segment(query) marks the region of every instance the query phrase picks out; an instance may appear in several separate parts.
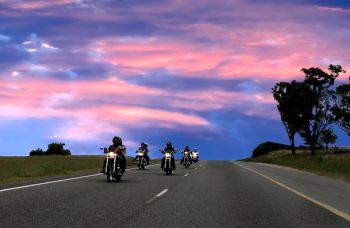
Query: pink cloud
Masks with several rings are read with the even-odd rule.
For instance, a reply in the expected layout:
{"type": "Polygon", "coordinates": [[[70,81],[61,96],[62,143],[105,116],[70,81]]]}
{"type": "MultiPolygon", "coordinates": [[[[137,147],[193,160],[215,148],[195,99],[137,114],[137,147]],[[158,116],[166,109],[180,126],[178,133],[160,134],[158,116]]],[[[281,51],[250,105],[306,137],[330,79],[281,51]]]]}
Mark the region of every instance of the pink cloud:
{"type": "Polygon", "coordinates": [[[112,83],[108,81],[78,82],[73,83],[54,80],[52,79],[42,79],[29,81],[20,80],[0,82],[0,116],[6,119],[10,120],[32,118],[40,118],[44,119],[53,118],[59,118],[64,120],[63,126],[55,130],[52,136],[53,138],[62,137],[76,140],[81,139],[91,139],[104,133],[119,131],[113,126],[117,126],[123,129],[131,127],[157,126],[161,128],[177,128],[184,125],[193,126],[210,126],[209,122],[203,118],[195,115],[175,111],[152,108],[141,107],[140,105],[149,105],[142,103],[142,97],[148,94],[161,94],[159,90],[129,84],[119,81],[112,83]],[[109,101],[109,104],[104,104],[112,94],[122,97],[130,98],[128,104],[123,105],[109,101]],[[101,104],[96,103],[88,104],[89,99],[96,99],[96,97],[101,100],[101,104]]]}
{"type": "Polygon", "coordinates": [[[322,11],[340,12],[345,13],[349,13],[350,11],[349,9],[339,8],[341,7],[336,7],[320,6],[316,6],[316,8],[322,11]]]}
{"type": "Polygon", "coordinates": [[[142,72],[154,69],[164,69],[181,76],[189,76],[219,78],[251,78],[285,80],[291,79],[301,75],[299,70],[303,67],[320,66],[326,66],[331,63],[338,64],[345,63],[344,68],[349,68],[350,59],[345,51],[337,49],[337,44],[328,40],[319,40],[314,32],[307,29],[300,25],[284,23],[283,29],[274,29],[281,26],[277,24],[269,28],[261,28],[259,32],[251,29],[240,29],[237,33],[229,31],[222,25],[199,24],[181,28],[191,31],[193,35],[210,37],[215,33],[216,44],[197,43],[175,40],[159,37],[148,39],[106,39],[93,48],[100,51],[101,55],[99,61],[117,66],[121,68],[133,69],[142,72]],[[335,61],[326,63],[325,58],[335,61]]]}
{"type": "Polygon", "coordinates": [[[30,1],[20,1],[4,0],[0,0],[0,3],[5,4],[6,4],[11,7],[17,9],[25,10],[29,10],[40,9],[54,6],[71,4],[77,2],[74,0],[65,0],[45,1],[40,0],[30,1]]]}

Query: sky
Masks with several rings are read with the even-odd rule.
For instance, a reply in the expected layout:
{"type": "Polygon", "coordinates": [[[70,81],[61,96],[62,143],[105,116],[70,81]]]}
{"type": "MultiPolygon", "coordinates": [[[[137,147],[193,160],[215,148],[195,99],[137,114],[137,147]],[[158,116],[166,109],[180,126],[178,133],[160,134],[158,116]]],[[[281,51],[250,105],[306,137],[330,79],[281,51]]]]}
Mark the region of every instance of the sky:
{"type": "MultiPolygon", "coordinates": [[[[198,148],[203,159],[239,159],[249,157],[253,148],[263,141],[289,142],[271,93],[271,88],[279,81],[303,80],[301,68],[316,67],[327,69],[328,64],[339,64],[346,70],[350,70],[350,1],[346,0],[202,0],[198,1],[178,0],[61,0],[51,1],[0,0],[0,156],[22,156],[37,148],[46,149],[50,142],[64,142],[74,155],[101,154],[99,148],[110,145],[113,135],[121,136],[127,148],[127,155],[132,156],[141,142],[148,142],[151,157],[160,157],[159,150],[170,140],[178,150],[187,145],[198,148]]],[[[349,145],[349,137],[337,128],[338,145],[349,145]]],[[[346,81],[348,74],[337,79],[339,83],[346,81]]]]}

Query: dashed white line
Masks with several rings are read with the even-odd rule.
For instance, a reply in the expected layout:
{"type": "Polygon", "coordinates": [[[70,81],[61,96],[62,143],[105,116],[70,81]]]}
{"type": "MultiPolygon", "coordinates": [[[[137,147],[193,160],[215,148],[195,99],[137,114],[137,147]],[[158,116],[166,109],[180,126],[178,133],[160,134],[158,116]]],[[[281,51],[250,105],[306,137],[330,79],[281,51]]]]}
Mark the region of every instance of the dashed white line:
{"type": "Polygon", "coordinates": [[[188,172],[187,174],[183,175],[186,177],[189,176],[188,172]]]}
{"type": "MultiPolygon", "coordinates": [[[[37,186],[50,184],[55,183],[67,181],[79,179],[91,177],[100,175],[103,173],[97,173],[99,174],[95,174],[82,176],[70,178],[57,180],[53,181],[45,182],[34,184],[27,185],[15,187],[3,189],[0,190],[0,192],[4,192],[13,190],[26,188],[30,187],[34,187],[37,186]]],[[[129,169],[125,169],[128,170],[134,170],[139,168],[131,168],[129,169]]],[[[149,165],[149,167],[152,166],[158,165],[160,164],[157,164],[153,165],[149,165]]]]}
{"type": "Polygon", "coordinates": [[[147,204],[148,204],[152,202],[160,197],[165,194],[168,190],[169,189],[163,189],[162,191],[144,203],[147,204]]]}
{"type": "Polygon", "coordinates": [[[165,189],[163,190],[159,193],[156,195],[156,197],[160,197],[165,194],[168,190],[169,189],[165,189]]]}

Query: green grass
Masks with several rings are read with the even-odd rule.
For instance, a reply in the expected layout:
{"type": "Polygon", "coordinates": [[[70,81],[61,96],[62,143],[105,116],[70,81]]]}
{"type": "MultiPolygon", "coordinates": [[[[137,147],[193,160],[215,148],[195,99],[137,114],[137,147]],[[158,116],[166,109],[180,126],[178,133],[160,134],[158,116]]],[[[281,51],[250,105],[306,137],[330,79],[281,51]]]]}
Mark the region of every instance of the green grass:
{"type": "Polygon", "coordinates": [[[340,178],[350,182],[350,154],[335,154],[325,151],[318,152],[315,156],[311,156],[309,151],[297,151],[296,155],[291,155],[290,151],[282,150],[270,152],[269,154],[254,158],[245,159],[242,161],[267,163],[290,167],[311,172],[321,175],[340,178]]]}
{"type": "MultiPolygon", "coordinates": [[[[106,155],[97,156],[43,156],[21,157],[0,157],[0,183],[6,183],[40,178],[50,176],[63,175],[76,173],[81,172],[85,172],[94,171],[98,172],[101,170],[105,156],[106,155]]],[[[127,157],[127,166],[132,166],[132,158],[127,157]]],[[[157,160],[152,161],[153,165],[157,160]]]]}

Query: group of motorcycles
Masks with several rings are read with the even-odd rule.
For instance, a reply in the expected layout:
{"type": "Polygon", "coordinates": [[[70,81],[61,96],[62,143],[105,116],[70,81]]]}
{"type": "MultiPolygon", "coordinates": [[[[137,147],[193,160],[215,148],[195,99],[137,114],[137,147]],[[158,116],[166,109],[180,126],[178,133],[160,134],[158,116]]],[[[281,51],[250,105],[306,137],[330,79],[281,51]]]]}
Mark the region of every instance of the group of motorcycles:
{"type": "MultiPolygon", "coordinates": [[[[167,176],[172,174],[175,167],[174,168],[174,164],[172,161],[173,157],[173,153],[176,153],[176,150],[172,151],[164,151],[160,150],[164,155],[163,160],[164,158],[164,163],[163,170],[167,176]]],[[[197,163],[199,160],[199,154],[198,152],[182,151],[183,155],[184,155],[182,164],[183,164],[185,168],[189,168],[192,162],[197,163]]]]}
{"type": "MultiPolygon", "coordinates": [[[[115,180],[116,182],[120,181],[123,174],[121,170],[120,161],[119,155],[117,153],[105,151],[106,153],[105,173],[107,177],[107,181],[110,183],[115,180]]],[[[173,155],[177,151],[166,151],[160,150],[164,155],[163,160],[164,158],[164,165],[163,170],[167,176],[173,174],[174,166],[174,161],[172,163],[173,155]]],[[[195,152],[183,151],[183,164],[185,168],[189,168],[192,162],[196,164],[199,160],[199,153],[195,152]]],[[[148,164],[145,155],[145,151],[139,149],[136,153],[136,158],[134,161],[139,170],[144,170],[148,164]]],[[[106,148],[103,149],[106,150],[106,148]]]]}

